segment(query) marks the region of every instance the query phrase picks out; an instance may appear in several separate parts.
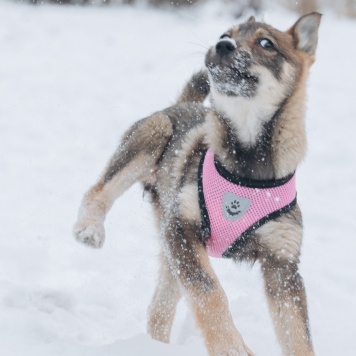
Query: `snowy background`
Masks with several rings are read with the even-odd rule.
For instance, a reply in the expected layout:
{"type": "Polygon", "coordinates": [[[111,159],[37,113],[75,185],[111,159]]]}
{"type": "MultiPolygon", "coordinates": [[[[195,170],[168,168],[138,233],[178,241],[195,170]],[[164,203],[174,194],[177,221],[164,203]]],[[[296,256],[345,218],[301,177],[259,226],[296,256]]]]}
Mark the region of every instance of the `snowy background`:
{"type": "MultiPolygon", "coordinates": [[[[34,6],[1,1],[0,8],[0,355],[136,356],[141,355],[207,355],[204,346],[185,303],[180,304],[174,325],[171,346],[152,341],[146,334],[146,312],[156,281],[158,245],[149,206],[138,186],[134,187],[117,202],[106,221],[107,239],[102,250],[91,250],[74,241],[71,231],[82,195],[97,178],[115,148],[121,134],[134,121],[173,103],[186,79],[202,65],[205,52],[227,28],[236,22],[227,8],[222,10],[213,2],[191,11],[154,10],[143,7],[86,7],[34,6]],[[142,217],[136,220],[138,209],[142,217]]],[[[317,355],[355,355],[356,315],[356,222],[354,205],[356,200],[356,115],[355,94],[356,22],[326,12],[322,21],[317,61],[311,71],[307,120],[309,144],[308,157],[298,172],[298,197],[305,218],[305,236],[300,267],[307,287],[312,333],[317,355]]],[[[257,355],[281,356],[267,309],[258,267],[235,266],[230,260],[212,260],[228,296],[233,317],[246,342],[257,355]]],[[[272,6],[264,15],[264,20],[283,30],[293,25],[298,16],[272,6]]]]}

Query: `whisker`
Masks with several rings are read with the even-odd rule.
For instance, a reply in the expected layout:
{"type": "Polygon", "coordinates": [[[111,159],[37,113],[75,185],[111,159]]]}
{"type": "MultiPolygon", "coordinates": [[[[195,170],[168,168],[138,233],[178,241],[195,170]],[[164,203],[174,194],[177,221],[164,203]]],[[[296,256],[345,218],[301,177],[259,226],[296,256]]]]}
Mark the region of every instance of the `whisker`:
{"type": "Polygon", "coordinates": [[[187,42],[187,43],[199,46],[207,50],[211,47],[212,43],[207,43],[207,40],[202,38],[196,33],[194,33],[192,37],[193,40],[197,40],[195,41],[187,42]]]}
{"type": "Polygon", "coordinates": [[[187,44],[189,44],[197,46],[206,49],[204,50],[209,50],[209,47],[203,44],[195,42],[187,42],[187,44]]]}
{"type": "Polygon", "coordinates": [[[174,57],[174,61],[177,62],[181,62],[179,61],[189,59],[193,58],[195,59],[199,58],[199,62],[202,62],[199,64],[203,65],[204,62],[205,52],[200,52],[196,51],[198,52],[191,52],[183,54],[178,55],[174,57]]]}

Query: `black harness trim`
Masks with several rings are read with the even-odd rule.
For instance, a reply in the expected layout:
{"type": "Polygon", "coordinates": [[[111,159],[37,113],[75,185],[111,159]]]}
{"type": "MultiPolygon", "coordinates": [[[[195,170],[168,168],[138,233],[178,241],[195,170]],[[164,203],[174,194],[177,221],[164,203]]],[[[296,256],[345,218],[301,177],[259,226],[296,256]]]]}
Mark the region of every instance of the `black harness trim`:
{"type": "Polygon", "coordinates": [[[271,188],[280,186],[285,184],[293,178],[295,172],[285,177],[280,179],[262,180],[255,180],[238,176],[231,173],[225,169],[215,156],[214,162],[215,167],[220,175],[227,180],[232,183],[242,186],[252,188],[271,188]]]}
{"type": "Polygon", "coordinates": [[[204,195],[202,178],[203,176],[203,166],[207,150],[204,150],[201,158],[198,170],[198,194],[200,210],[202,222],[203,237],[204,239],[205,240],[210,237],[211,233],[210,226],[210,221],[208,212],[206,206],[204,195]]]}

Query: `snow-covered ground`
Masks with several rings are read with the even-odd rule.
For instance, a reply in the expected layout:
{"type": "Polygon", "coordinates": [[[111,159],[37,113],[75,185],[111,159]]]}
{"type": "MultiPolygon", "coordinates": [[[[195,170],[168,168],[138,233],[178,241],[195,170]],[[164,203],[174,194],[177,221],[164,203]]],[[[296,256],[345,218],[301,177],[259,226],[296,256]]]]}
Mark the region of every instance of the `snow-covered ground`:
{"type": "MultiPolygon", "coordinates": [[[[172,103],[186,79],[202,65],[205,51],[234,21],[227,9],[221,10],[214,2],[191,12],[156,11],[142,7],[88,7],[32,6],[3,1],[0,5],[0,261],[0,355],[68,355],[72,356],[141,355],[207,355],[186,304],[180,303],[174,326],[171,345],[165,345],[151,340],[146,334],[146,311],[155,285],[158,245],[149,206],[138,186],[134,187],[117,202],[106,221],[107,240],[101,250],[87,249],[73,240],[71,230],[83,192],[95,181],[114,149],[121,134],[132,122],[172,103]]],[[[301,264],[308,295],[312,333],[317,355],[355,355],[356,313],[356,222],[354,205],[356,200],[356,115],[355,94],[356,22],[326,14],[322,20],[319,47],[309,83],[309,108],[307,116],[309,143],[308,158],[298,172],[298,198],[305,217],[305,236],[301,264]]],[[[258,266],[249,269],[226,260],[213,260],[215,267],[229,298],[232,314],[247,343],[257,355],[278,356],[280,352],[265,303],[258,266]]],[[[270,8],[263,19],[281,29],[287,29],[297,19],[296,15],[270,8]]]]}

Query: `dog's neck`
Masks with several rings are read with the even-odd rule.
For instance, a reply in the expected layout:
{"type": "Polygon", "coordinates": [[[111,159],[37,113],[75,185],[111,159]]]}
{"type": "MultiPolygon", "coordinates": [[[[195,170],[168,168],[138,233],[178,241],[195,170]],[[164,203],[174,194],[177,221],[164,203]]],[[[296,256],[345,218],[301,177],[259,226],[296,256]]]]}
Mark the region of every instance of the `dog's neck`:
{"type": "Polygon", "coordinates": [[[283,88],[276,79],[269,75],[267,80],[261,81],[259,90],[253,97],[249,98],[241,96],[230,96],[222,94],[216,89],[214,81],[210,77],[212,103],[215,110],[222,116],[228,120],[230,125],[234,130],[239,141],[244,148],[249,148],[254,147],[262,134],[265,123],[269,122],[278,109],[286,94],[287,88],[283,88]]]}
{"type": "Polygon", "coordinates": [[[284,97],[275,97],[273,101],[262,97],[257,100],[252,100],[241,98],[224,97],[215,91],[212,86],[213,109],[207,120],[207,139],[209,147],[214,151],[217,157],[227,170],[234,174],[247,178],[261,180],[282,178],[294,172],[304,156],[306,148],[305,127],[304,129],[305,85],[298,85],[292,95],[284,97]]]}

